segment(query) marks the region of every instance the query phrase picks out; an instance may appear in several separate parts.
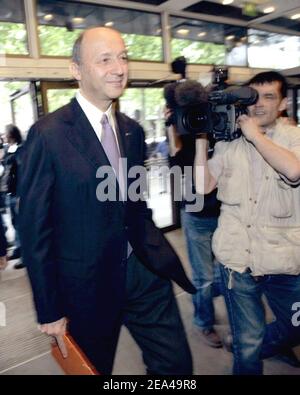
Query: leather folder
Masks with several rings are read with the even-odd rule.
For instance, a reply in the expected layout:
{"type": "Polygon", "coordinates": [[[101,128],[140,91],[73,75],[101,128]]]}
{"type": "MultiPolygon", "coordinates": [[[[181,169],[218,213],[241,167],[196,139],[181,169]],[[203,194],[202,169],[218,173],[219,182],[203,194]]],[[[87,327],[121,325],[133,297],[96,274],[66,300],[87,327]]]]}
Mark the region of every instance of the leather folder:
{"type": "Polygon", "coordinates": [[[69,333],[65,334],[63,339],[66,345],[68,353],[68,357],[64,358],[56,342],[50,346],[53,348],[51,349],[52,355],[56,361],[67,375],[99,375],[96,369],[88,359],[78,345],[69,333]]]}

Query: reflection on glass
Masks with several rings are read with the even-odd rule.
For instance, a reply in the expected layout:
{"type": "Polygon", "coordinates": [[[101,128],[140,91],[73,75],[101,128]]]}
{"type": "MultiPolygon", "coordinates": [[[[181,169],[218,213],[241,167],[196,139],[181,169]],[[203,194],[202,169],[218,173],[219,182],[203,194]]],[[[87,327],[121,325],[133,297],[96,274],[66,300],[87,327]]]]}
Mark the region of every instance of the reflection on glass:
{"type": "Polygon", "coordinates": [[[145,164],[148,171],[148,190],[146,198],[148,206],[153,210],[153,218],[158,227],[165,227],[173,224],[171,198],[170,179],[168,169],[168,143],[166,137],[165,131],[163,110],[165,105],[162,89],[158,88],[151,88],[143,89],[131,88],[126,90],[120,101],[120,110],[137,121],[143,126],[145,133],[146,150],[147,158],[145,164]]]}
{"type": "Polygon", "coordinates": [[[38,0],[38,9],[37,13],[41,51],[42,55],[53,56],[61,56],[70,57],[73,44],[80,33],[87,28],[95,26],[107,26],[112,27],[120,31],[129,50],[129,59],[136,60],[163,61],[163,56],[160,15],[152,13],[138,11],[97,5],[92,4],[74,3],[66,1],[46,0],[38,0]]]}
{"type": "Polygon", "coordinates": [[[173,59],[179,56],[185,56],[189,63],[206,64],[213,64],[215,65],[222,64],[238,66],[245,66],[247,63],[247,54],[246,49],[247,33],[245,28],[241,27],[202,21],[177,17],[170,17],[171,30],[172,42],[171,40],[172,57],[173,59]]]}
{"type": "Polygon", "coordinates": [[[300,65],[300,37],[278,34],[253,29],[249,29],[248,33],[249,35],[248,39],[249,43],[248,52],[248,61],[250,67],[265,68],[284,69],[296,67],[300,65]]]}

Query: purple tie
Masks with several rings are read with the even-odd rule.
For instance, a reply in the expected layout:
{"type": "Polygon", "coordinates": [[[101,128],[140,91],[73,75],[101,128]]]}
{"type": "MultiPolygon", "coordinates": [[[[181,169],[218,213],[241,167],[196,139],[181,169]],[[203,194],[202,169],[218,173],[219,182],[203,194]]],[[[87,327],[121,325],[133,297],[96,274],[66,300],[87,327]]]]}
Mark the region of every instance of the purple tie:
{"type": "MultiPolygon", "coordinates": [[[[121,163],[118,160],[121,159],[117,144],[115,133],[110,125],[106,114],[103,115],[101,122],[102,126],[102,130],[101,143],[108,158],[111,165],[115,171],[118,180],[121,193],[123,201],[125,188],[123,168],[121,163]],[[119,175],[119,170],[120,172],[120,178],[119,175]]],[[[127,248],[127,259],[133,250],[129,242],[128,241],[127,248]]]]}
{"type": "Polygon", "coordinates": [[[111,165],[114,170],[120,186],[122,196],[124,196],[124,179],[122,165],[120,169],[119,163],[119,159],[121,159],[119,150],[118,148],[115,134],[109,122],[106,114],[104,114],[101,120],[102,130],[101,143],[111,165]],[[121,175],[121,177],[118,176],[121,175]]]}

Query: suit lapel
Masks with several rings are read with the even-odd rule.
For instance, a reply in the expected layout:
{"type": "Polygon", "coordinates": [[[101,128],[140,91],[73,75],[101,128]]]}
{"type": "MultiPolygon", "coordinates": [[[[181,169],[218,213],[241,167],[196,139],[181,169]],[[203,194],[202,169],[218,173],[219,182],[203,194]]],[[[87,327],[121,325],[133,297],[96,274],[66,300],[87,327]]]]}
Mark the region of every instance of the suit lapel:
{"type": "MultiPolygon", "coordinates": [[[[76,99],[72,99],[70,104],[71,112],[71,117],[70,121],[73,127],[65,130],[67,138],[80,154],[86,158],[96,170],[101,166],[109,166],[110,164],[102,145],[97,137],[95,132],[82,109],[76,99]]],[[[121,155],[122,157],[127,158],[127,149],[126,136],[129,135],[126,128],[127,124],[126,119],[123,118],[121,113],[116,112],[116,129],[121,155]]],[[[117,189],[117,193],[119,193],[119,185],[116,181],[117,189]]]]}
{"type": "Polygon", "coordinates": [[[109,161],[101,144],[96,134],[86,116],[75,98],[70,102],[72,117],[71,122],[73,123],[73,127],[66,130],[67,137],[70,142],[80,153],[83,156],[97,169],[101,166],[105,165],[109,165],[109,161]]]}
{"type": "Polygon", "coordinates": [[[129,170],[131,162],[131,156],[133,148],[132,144],[133,142],[131,139],[132,135],[131,128],[126,117],[121,113],[117,111],[116,110],[115,119],[116,117],[117,130],[119,138],[121,152],[121,156],[127,159],[127,163],[128,169],[129,170]]]}
{"type": "Polygon", "coordinates": [[[127,135],[126,128],[126,123],[122,117],[122,114],[117,111],[115,113],[116,127],[116,131],[117,133],[119,146],[121,154],[121,157],[126,158],[127,156],[126,133],[127,135]]]}

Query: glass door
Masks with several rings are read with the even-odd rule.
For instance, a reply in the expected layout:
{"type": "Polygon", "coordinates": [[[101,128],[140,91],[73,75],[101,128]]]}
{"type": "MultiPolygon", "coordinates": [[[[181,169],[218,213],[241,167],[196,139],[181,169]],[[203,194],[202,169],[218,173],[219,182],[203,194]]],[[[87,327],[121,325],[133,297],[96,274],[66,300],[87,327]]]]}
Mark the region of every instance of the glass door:
{"type": "Polygon", "coordinates": [[[37,106],[35,98],[35,83],[27,81],[2,81],[0,84],[0,101],[2,112],[0,123],[1,134],[3,134],[5,130],[5,126],[9,124],[15,124],[20,130],[24,139],[25,139],[29,128],[37,119],[37,106]]]}
{"type": "Polygon", "coordinates": [[[75,96],[78,89],[78,85],[77,82],[62,82],[64,81],[59,82],[41,81],[41,93],[42,97],[43,109],[44,114],[52,112],[65,105],[69,103],[71,99],[75,96]]]}
{"type": "Polygon", "coordinates": [[[157,226],[161,228],[165,228],[173,226],[173,212],[170,182],[168,156],[169,152],[163,111],[165,104],[162,88],[128,88],[119,101],[121,111],[137,121],[143,126],[145,132],[146,152],[146,164],[148,179],[148,186],[147,201],[148,207],[152,209],[153,213],[153,219],[157,226]]]}

